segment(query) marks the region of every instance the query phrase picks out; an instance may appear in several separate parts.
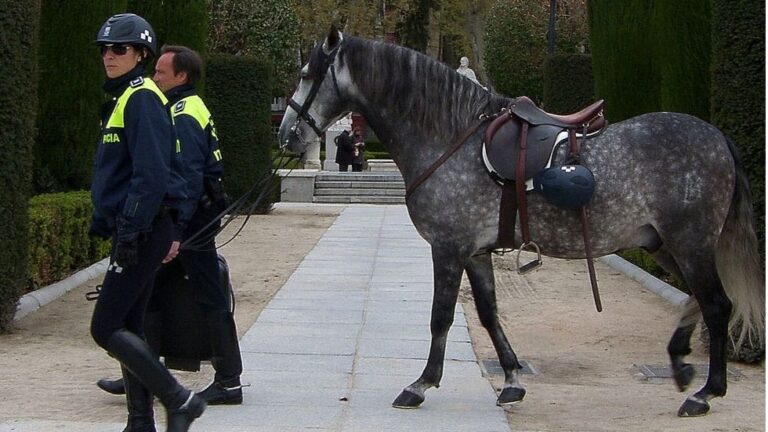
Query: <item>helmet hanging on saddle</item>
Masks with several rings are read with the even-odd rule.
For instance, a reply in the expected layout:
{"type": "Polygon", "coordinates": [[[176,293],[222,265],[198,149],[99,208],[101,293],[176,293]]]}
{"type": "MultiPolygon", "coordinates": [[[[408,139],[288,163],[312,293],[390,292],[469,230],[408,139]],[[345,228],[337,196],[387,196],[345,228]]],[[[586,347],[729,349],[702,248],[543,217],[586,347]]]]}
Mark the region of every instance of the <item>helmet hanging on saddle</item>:
{"type": "Polygon", "coordinates": [[[540,194],[551,204],[561,208],[570,209],[578,209],[588,205],[593,195],[595,187],[595,180],[591,171],[586,166],[575,164],[569,164],[545,169],[536,174],[533,179],[534,191],[540,194]]]}

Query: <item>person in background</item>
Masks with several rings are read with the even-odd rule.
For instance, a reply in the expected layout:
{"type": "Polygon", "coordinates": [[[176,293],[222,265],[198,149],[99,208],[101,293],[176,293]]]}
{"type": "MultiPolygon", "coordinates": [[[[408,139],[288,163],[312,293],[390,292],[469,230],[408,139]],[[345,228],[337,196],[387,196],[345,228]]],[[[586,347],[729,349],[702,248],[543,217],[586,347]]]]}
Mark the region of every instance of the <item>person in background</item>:
{"type": "Polygon", "coordinates": [[[348,131],[344,129],[338,136],[334,138],[334,142],[337,148],[335,161],[339,166],[339,172],[347,172],[349,167],[353,163],[354,153],[354,143],[348,131]]]}
{"type": "Polygon", "coordinates": [[[179,238],[174,219],[181,203],[187,200],[184,182],[175,177],[173,167],[180,148],[175,145],[176,139],[169,114],[165,106],[166,98],[151,79],[143,77],[144,66],[157,49],[156,34],[148,22],[135,14],[119,14],[109,18],[100,28],[96,41],[99,46],[107,78],[103,89],[114,98],[102,107],[101,132],[95,160],[91,190],[93,213],[89,233],[113,240],[110,261],[91,320],[91,333],[95,342],[121,363],[126,393],[128,420],[124,432],[155,432],[153,405],[153,395],[158,397],[167,412],[167,432],[187,432],[191,424],[206,408],[205,402],[193,392],[180,385],[152,351],[144,339],[144,317],[153,286],[155,271],[161,264],[174,258],[178,252],[179,238]]]}
{"type": "Polygon", "coordinates": [[[361,172],[365,161],[364,152],[365,148],[365,144],[361,129],[360,127],[355,127],[351,138],[354,146],[352,164],[352,168],[353,172],[361,172]]]}

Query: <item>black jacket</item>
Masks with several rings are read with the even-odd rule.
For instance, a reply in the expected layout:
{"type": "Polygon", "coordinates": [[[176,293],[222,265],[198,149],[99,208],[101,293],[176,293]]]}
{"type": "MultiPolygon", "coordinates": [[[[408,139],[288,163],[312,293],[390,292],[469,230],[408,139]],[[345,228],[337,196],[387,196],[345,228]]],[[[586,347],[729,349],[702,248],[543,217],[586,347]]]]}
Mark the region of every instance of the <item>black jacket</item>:
{"type": "Polygon", "coordinates": [[[348,131],[345,130],[333,140],[337,147],[336,158],[335,162],[339,164],[344,164],[349,165],[354,163],[354,142],[348,131]]]}

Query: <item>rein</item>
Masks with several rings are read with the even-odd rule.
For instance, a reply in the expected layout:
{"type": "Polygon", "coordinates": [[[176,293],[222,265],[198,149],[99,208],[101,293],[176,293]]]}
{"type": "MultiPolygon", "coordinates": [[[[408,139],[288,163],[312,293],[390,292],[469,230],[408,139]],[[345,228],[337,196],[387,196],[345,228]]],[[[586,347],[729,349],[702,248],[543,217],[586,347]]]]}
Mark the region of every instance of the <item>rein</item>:
{"type": "Polygon", "coordinates": [[[477,123],[454,141],[450,148],[425,171],[411,184],[407,187],[405,195],[406,201],[419,186],[425,181],[444,163],[467,141],[469,137],[475,133],[485,122],[495,117],[482,114],[477,123]]]}

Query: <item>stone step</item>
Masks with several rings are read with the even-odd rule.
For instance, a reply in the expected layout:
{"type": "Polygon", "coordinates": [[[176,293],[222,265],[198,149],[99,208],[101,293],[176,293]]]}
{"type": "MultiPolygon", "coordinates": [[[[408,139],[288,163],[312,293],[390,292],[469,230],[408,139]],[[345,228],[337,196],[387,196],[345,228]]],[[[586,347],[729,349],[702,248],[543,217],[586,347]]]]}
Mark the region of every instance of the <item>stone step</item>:
{"type": "Polygon", "coordinates": [[[313,197],[313,203],[354,204],[405,204],[405,198],[396,196],[316,196],[313,197]]]}
{"type": "Polygon", "coordinates": [[[405,191],[402,189],[369,189],[347,188],[316,188],[314,195],[315,197],[320,196],[401,196],[405,197],[405,191]]]}
{"type": "Polygon", "coordinates": [[[382,189],[404,189],[405,185],[403,181],[382,181],[378,182],[364,181],[329,181],[317,180],[315,183],[315,189],[340,188],[371,189],[381,188],[382,189]]]}
{"type": "Polygon", "coordinates": [[[324,172],[317,175],[315,181],[367,181],[376,182],[403,181],[401,174],[398,172],[387,173],[383,172],[379,172],[375,173],[367,172],[329,173],[324,172]]]}

